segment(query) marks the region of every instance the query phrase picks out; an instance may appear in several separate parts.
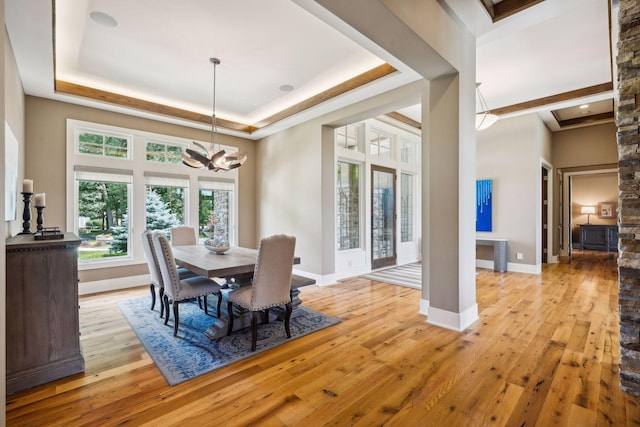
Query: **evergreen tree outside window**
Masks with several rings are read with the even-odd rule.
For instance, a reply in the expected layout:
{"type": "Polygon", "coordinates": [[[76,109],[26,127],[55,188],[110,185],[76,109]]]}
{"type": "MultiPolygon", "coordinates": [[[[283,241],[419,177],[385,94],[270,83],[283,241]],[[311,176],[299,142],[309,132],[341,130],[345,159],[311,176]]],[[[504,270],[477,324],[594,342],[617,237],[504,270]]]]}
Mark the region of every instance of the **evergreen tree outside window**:
{"type": "Polygon", "coordinates": [[[79,228],[79,236],[82,240],[79,250],[79,263],[103,258],[122,257],[128,257],[129,249],[127,242],[129,232],[127,218],[130,196],[131,176],[127,175],[100,173],[85,171],[76,171],[77,193],[78,197],[77,204],[78,223],[85,226],[79,228]]]}
{"type": "Polygon", "coordinates": [[[360,169],[359,165],[342,161],[337,161],[337,183],[336,193],[337,197],[336,204],[337,213],[336,220],[336,230],[337,234],[336,238],[338,250],[343,250],[359,248],[360,246],[360,169]]]}

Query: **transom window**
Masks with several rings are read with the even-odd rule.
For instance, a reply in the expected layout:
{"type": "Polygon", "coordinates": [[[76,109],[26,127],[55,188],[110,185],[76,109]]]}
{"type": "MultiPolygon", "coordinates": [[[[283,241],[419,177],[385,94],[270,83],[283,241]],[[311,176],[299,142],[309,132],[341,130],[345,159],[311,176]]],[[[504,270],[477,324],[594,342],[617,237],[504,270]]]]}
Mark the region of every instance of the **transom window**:
{"type": "Polygon", "coordinates": [[[130,136],[110,134],[87,130],[79,130],[77,144],[78,153],[99,156],[118,158],[129,158],[130,136]]]}
{"type": "Polygon", "coordinates": [[[368,133],[368,138],[371,156],[377,157],[383,159],[392,159],[392,142],[390,136],[380,132],[374,129],[370,129],[368,133]]]}
{"type": "Polygon", "coordinates": [[[356,124],[351,124],[334,129],[334,137],[336,146],[349,150],[354,151],[362,151],[361,144],[359,143],[360,139],[359,135],[360,133],[361,126],[356,124]]]}
{"type": "Polygon", "coordinates": [[[186,147],[181,144],[174,144],[156,141],[149,141],[146,145],[146,161],[165,163],[180,164],[182,160],[181,159],[182,153],[186,147]]]}

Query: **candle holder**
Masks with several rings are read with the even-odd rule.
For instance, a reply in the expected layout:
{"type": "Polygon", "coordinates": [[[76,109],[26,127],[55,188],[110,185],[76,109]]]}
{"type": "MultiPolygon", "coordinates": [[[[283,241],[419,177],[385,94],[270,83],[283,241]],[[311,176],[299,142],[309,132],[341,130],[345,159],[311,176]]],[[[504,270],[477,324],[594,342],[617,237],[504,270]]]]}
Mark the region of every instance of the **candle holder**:
{"type": "Polygon", "coordinates": [[[43,206],[36,206],[37,214],[37,221],[36,219],[37,227],[37,231],[42,231],[43,229],[43,211],[45,207],[43,206]]]}
{"type": "Polygon", "coordinates": [[[24,205],[23,217],[23,230],[20,235],[28,234],[32,234],[30,229],[31,225],[30,221],[31,219],[30,201],[33,194],[32,192],[22,192],[24,205]]]}

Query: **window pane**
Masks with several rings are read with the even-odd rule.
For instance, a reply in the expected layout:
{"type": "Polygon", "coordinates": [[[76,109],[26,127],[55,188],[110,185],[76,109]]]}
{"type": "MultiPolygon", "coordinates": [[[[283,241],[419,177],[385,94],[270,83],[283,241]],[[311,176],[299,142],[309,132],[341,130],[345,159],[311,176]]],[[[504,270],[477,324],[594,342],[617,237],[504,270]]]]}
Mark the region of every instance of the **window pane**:
{"type": "Polygon", "coordinates": [[[160,142],[154,141],[156,142],[148,142],[146,146],[146,160],[155,162],[177,164],[181,162],[183,147],[178,145],[160,142]]]}
{"type": "Polygon", "coordinates": [[[359,165],[343,162],[337,162],[337,199],[336,203],[337,211],[336,225],[337,239],[337,246],[338,250],[354,249],[360,247],[359,233],[360,229],[359,215],[360,211],[359,192],[359,165]]]}
{"type": "Polygon", "coordinates": [[[408,242],[413,240],[413,175],[403,173],[401,176],[401,242],[408,242]]]}
{"type": "Polygon", "coordinates": [[[377,157],[387,159],[392,159],[391,152],[392,145],[390,137],[379,132],[375,130],[370,130],[368,134],[368,138],[370,150],[370,154],[377,157]]]}
{"type": "Polygon", "coordinates": [[[231,208],[233,200],[233,191],[216,189],[207,189],[201,188],[199,192],[199,205],[200,209],[199,213],[201,236],[206,238],[215,240],[222,245],[231,243],[231,233],[232,225],[231,221],[232,215],[231,208]]]}
{"type": "Polygon", "coordinates": [[[173,227],[184,223],[185,203],[185,199],[186,189],[181,187],[154,186],[146,185],[146,229],[151,230],[161,230],[167,233],[173,227]]]}
{"type": "Polygon", "coordinates": [[[85,154],[121,158],[128,158],[128,153],[129,139],[125,137],[119,137],[87,132],[81,132],[78,137],[78,153],[85,154]]]}
{"type": "Polygon", "coordinates": [[[350,150],[357,151],[361,151],[358,143],[359,125],[347,125],[335,129],[334,134],[335,142],[338,147],[344,148],[350,150]]]}
{"type": "Polygon", "coordinates": [[[411,164],[415,164],[417,159],[416,146],[415,142],[406,140],[402,140],[401,145],[401,161],[405,163],[411,164]]]}
{"type": "Polygon", "coordinates": [[[79,251],[79,261],[84,262],[111,257],[123,257],[128,255],[129,228],[127,216],[128,212],[128,202],[129,184],[112,182],[78,180],[78,213],[79,235],[82,241],[79,251]]]}

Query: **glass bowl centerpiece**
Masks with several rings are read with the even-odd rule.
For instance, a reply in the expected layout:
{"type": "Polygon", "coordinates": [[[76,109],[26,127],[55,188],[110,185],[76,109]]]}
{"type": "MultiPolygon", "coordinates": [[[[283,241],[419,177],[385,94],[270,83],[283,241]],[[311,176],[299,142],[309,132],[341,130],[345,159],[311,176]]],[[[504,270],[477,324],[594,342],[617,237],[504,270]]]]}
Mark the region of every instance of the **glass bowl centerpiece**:
{"type": "Polygon", "coordinates": [[[208,219],[207,224],[202,228],[202,232],[207,238],[204,242],[204,246],[211,252],[217,254],[223,254],[230,249],[230,244],[227,238],[224,225],[212,213],[208,219]]]}

